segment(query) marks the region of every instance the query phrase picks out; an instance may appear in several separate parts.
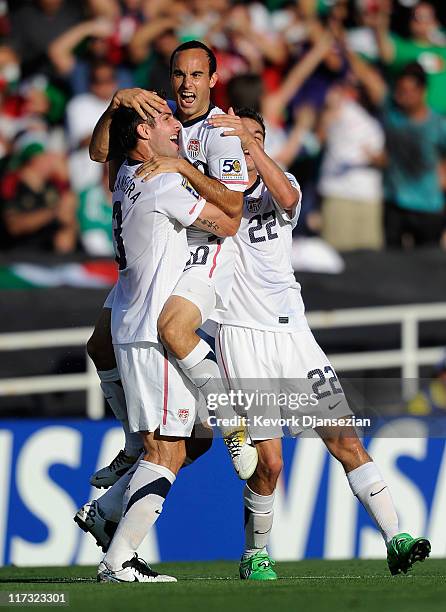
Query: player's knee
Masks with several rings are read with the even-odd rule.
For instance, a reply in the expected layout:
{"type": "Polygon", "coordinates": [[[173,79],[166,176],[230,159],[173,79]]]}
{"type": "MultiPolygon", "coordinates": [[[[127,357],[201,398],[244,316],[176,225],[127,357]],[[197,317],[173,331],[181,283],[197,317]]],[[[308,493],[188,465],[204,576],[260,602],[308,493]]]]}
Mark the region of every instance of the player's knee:
{"type": "Polygon", "coordinates": [[[278,478],[279,477],[283,467],[283,462],[281,456],[272,453],[262,457],[259,455],[259,461],[257,467],[257,473],[262,479],[267,481],[275,486],[278,478]]]}

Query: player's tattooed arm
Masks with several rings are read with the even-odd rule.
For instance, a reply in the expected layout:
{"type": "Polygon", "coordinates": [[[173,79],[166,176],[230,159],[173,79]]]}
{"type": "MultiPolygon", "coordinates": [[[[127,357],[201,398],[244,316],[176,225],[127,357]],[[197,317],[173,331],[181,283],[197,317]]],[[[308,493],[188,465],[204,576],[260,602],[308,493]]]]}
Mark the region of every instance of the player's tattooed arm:
{"type": "Polygon", "coordinates": [[[145,121],[149,116],[154,118],[161,112],[165,110],[166,102],[154,92],[149,91],[139,88],[119,89],[114,95],[110,104],[98,121],[94,129],[89,148],[90,157],[93,161],[102,162],[102,163],[118,157],[122,157],[122,152],[112,150],[109,135],[110,127],[114,111],[122,106],[135,109],[145,121]]]}
{"type": "Polygon", "coordinates": [[[211,203],[207,202],[193,224],[196,227],[211,233],[219,237],[226,237],[235,235],[238,229],[241,220],[232,219],[211,203]]]}
{"type": "Polygon", "coordinates": [[[218,180],[206,176],[186,160],[179,158],[159,157],[155,156],[149,161],[142,164],[134,174],[143,180],[147,180],[161,173],[170,172],[174,172],[182,174],[190,183],[195,190],[207,201],[212,203],[229,217],[240,221],[242,213],[243,199],[243,193],[230,190],[218,180]]]}
{"type": "Polygon", "coordinates": [[[209,219],[203,218],[200,215],[197,219],[198,223],[203,226],[203,228],[212,233],[214,233],[217,235],[220,229],[219,225],[214,221],[209,219]]]}

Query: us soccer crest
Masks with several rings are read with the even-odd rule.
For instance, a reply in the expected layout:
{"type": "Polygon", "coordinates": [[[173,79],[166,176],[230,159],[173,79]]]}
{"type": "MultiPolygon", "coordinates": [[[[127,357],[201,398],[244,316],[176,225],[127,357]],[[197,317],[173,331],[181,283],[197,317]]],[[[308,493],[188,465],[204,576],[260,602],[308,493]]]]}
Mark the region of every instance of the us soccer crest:
{"type": "Polygon", "coordinates": [[[261,207],[262,202],[262,198],[251,198],[253,199],[248,199],[247,204],[248,211],[252,213],[257,212],[258,212],[261,207]]]}
{"type": "Polygon", "coordinates": [[[190,139],[187,146],[187,151],[188,155],[190,158],[195,159],[198,157],[200,150],[200,141],[197,139],[190,139]]]}
{"type": "Polygon", "coordinates": [[[188,420],[189,414],[189,409],[179,409],[178,412],[178,416],[180,420],[183,424],[186,424],[188,420]]]}

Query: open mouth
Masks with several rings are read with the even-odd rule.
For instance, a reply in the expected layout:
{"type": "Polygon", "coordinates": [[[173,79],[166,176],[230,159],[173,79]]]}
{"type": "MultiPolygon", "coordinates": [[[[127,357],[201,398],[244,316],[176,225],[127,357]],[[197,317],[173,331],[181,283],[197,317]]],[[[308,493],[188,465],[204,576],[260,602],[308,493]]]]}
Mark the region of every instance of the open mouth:
{"type": "Polygon", "coordinates": [[[186,106],[190,106],[194,103],[196,99],[196,95],[192,92],[180,92],[180,97],[182,104],[186,106]]]}
{"type": "Polygon", "coordinates": [[[179,147],[179,141],[178,134],[175,134],[170,137],[170,141],[174,143],[178,149],[179,147]]]}

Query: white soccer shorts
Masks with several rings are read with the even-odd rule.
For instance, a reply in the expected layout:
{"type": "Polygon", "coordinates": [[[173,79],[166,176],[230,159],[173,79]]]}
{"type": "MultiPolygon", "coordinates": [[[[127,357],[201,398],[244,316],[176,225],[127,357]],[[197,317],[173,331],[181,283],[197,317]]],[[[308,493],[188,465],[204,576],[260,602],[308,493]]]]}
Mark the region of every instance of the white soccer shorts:
{"type": "Polygon", "coordinates": [[[217,299],[215,287],[212,283],[208,283],[198,276],[195,268],[191,268],[183,272],[171,295],[182,297],[193,303],[200,310],[202,323],[208,319],[210,315],[214,310],[216,305],[217,299]]]}
{"type": "MultiPolygon", "coordinates": [[[[291,332],[276,332],[219,324],[217,328],[216,343],[217,360],[223,376],[227,379],[229,389],[246,391],[251,394],[252,406],[245,413],[249,418],[249,431],[252,438],[256,440],[283,437],[283,425],[277,423],[283,418],[292,437],[311,427],[312,417],[321,418],[338,419],[352,415],[345,396],[334,369],[310,330],[291,332]]],[[[249,404],[244,400],[245,408],[249,404]]]]}
{"type": "Polygon", "coordinates": [[[182,371],[175,358],[169,355],[161,343],[140,342],[114,345],[115,355],[126,398],[130,431],[134,432],[143,431],[153,432],[159,428],[160,434],[175,437],[189,437],[197,417],[199,405],[203,401],[198,390],[182,371]]]}
{"type": "Polygon", "coordinates": [[[194,302],[202,313],[202,322],[206,321],[214,308],[221,310],[227,309],[232,291],[234,272],[235,247],[231,238],[226,238],[222,243],[218,241],[207,245],[189,245],[191,256],[185,267],[183,273],[174,290],[172,295],[179,295],[194,302]],[[208,287],[209,293],[204,289],[208,287]]]}

